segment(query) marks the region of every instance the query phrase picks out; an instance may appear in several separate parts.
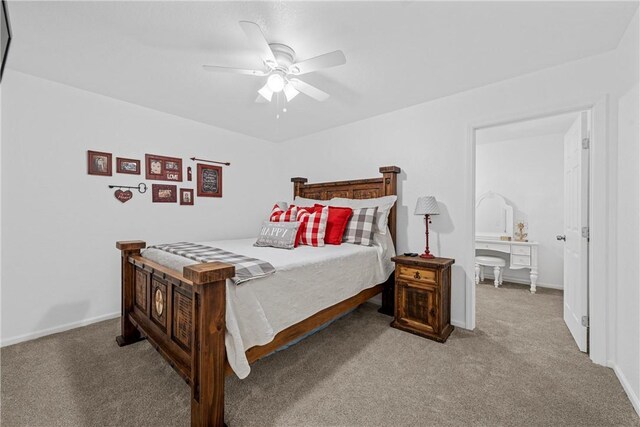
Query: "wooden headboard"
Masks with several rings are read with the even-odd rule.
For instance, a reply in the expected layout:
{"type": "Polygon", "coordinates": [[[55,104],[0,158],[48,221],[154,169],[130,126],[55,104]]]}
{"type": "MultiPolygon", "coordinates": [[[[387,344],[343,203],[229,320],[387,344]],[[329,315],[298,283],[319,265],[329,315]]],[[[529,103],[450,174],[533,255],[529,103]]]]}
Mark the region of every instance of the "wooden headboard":
{"type": "MultiPolygon", "coordinates": [[[[295,177],[291,179],[294,186],[294,198],[298,196],[312,199],[323,200],[328,200],[335,197],[339,197],[357,199],[365,199],[374,198],[391,195],[397,195],[397,175],[402,170],[398,167],[394,166],[386,166],[378,168],[382,176],[377,178],[343,181],[339,181],[307,184],[307,178],[299,177],[295,177]]],[[[392,208],[389,215],[388,224],[394,244],[396,246],[396,218],[397,202],[392,208]]]]}

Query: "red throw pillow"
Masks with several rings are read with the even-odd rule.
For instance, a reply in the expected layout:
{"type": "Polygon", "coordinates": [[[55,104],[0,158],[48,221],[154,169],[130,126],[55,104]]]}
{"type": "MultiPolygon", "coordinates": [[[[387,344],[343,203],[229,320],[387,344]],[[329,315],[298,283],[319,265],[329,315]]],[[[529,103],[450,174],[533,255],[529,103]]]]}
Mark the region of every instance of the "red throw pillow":
{"type": "Polygon", "coordinates": [[[301,224],[298,232],[300,244],[312,246],[324,246],[325,242],[324,241],[328,216],[328,207],[315,207],[313,208],[300,208],[297,215],[297,219],[301,224]]]}
{"type": "Polygon", "coordinates": [[[298,213],[298,208],[294,205],[289,206],[288,211],[284,211],[276,204],[275,204],[270,215],[269,222],[292,222],[296,221],[297,211],[298,213]]]}
{"type": "MultiPolygon", "coordinates": [[[[353,211],[351,208],[345,207],[338,207],[328,206],[328,218],[324,241],[326,244],[339,245],[342,243],[343,235],[353,211]]],[[[324,206],[316,203],[315,208],[324,206]]]]}

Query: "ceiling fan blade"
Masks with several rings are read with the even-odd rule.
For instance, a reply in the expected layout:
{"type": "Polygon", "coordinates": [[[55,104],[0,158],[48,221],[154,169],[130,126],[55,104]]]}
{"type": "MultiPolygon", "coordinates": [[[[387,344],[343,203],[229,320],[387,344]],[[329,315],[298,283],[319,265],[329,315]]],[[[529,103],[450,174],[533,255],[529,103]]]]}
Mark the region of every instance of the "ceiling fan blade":
{"type": "Polygon", "coordinates": [[[260,76],[266,76],[267,72],[259,70],[241,69],[237,68],[217,66],[211,65],[203,65],[203,69],[214,72],[224,72],[238,74],[260,76]]]}
{"type": "Polygon", "coordinates": [[[320,102],[324,101],[330,97],[330,95],[315,87],[309,84],[297,79],[289,79],[290,83],[294,86],[295,89],[304,94],[320,102]]]}
{"type": "Polygon", "coordinates": [[[290,68],[290,73],[296,75],[300,75],[326,68],[342,65],[346,63],[346,58],[343,52],[339,50],[332,52],[315,57],[292,65],[290,68]]]}
{"type": "Polygon", "coordinates": [[[256,49],[259,49],[262,60],[267,63],[274,66],[277,64],[275,57],[261,29],[256,23],[248,21],[240,21],[239,23],[246,35],[252,47],[256,49]]]}

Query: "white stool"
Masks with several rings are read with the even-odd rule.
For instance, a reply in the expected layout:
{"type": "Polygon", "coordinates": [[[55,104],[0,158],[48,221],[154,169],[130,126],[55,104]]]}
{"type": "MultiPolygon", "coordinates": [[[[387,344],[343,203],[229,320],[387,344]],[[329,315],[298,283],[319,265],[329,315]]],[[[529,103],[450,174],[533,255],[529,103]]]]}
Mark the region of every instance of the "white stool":
{"type": "Polygon", "coordinates": [[[504,259],[498,257],[486,256],[475,256],[475,280],[477,285],[480,281],[480,280],[484,280],[484,273],[482,269],[483,265],[484,266],[494,267],[494,285],[497,289],[502,283],[502,270],[506,267],[506,263],[504,259]]]}

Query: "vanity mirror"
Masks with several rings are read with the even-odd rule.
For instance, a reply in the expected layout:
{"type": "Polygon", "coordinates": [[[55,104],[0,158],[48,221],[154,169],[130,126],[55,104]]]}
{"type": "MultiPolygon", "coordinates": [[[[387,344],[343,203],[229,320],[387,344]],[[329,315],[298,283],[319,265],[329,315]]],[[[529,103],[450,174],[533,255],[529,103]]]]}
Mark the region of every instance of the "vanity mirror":
{"type": "Polygon", "coordinates": [[[477,198],[476,204],[476,238],[483,239],[498,240],[503,239],[508,240],[513,239],[513,207],[506,203],[505,199],[499,194],[490,191],[477,198]]]}

